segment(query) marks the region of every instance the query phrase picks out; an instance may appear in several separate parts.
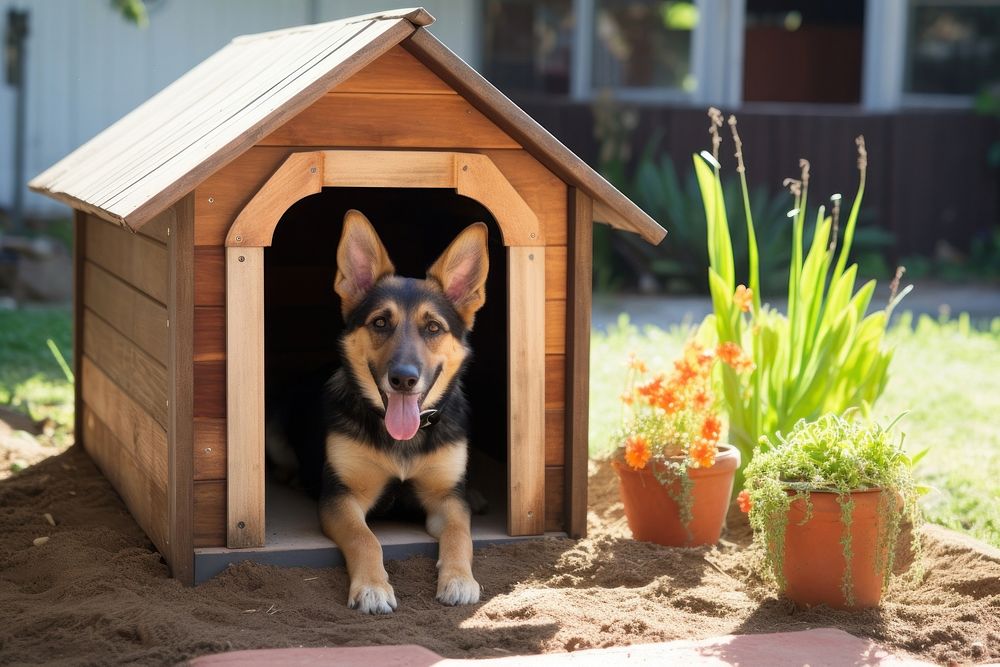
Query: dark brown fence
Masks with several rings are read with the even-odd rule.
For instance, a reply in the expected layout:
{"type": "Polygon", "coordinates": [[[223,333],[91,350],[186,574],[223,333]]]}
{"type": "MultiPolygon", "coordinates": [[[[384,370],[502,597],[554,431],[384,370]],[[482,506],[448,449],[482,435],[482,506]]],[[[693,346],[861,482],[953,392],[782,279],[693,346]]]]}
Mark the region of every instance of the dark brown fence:
{"type": "MultiPolygon", "coordinates": [[[[847,200],[853,197],[857,183],[855,136],[864,134],[869,152],[869,174],[864,207],[866,223],[879,225],[894,234],[893,259],[916,253],[931,255],[942,239],[962,251],[976,235],[986,234],[1000,222],[999,172],[987,165],[987,149],[993,142],[1000,141],[1000,122],[968,111],[937,110],[871,114],[856,107],[817,105],[753,104],[736,111],[746,151],[750,187],[762,184],[777,192],[784,177],[798,177],[800,156],[811,160],[811,202],[823,200],[832,193],[842,193],[847,200]]],[[[661,144],[682,171],[690,168],[690,154],[709,147],[708,120],[704,110],[685,107],[645,106],[638,108],[640,122],[633,136],[634,156],[660,131],[661,144]]],[[[545,100],[518,100],[524,109],[588,162],[596,166],[597,150],[591,107],[582,104],[545,100]]],[[[727,130],[723,153],[723,168],[732,174],[734,163],[727,130]]]]}

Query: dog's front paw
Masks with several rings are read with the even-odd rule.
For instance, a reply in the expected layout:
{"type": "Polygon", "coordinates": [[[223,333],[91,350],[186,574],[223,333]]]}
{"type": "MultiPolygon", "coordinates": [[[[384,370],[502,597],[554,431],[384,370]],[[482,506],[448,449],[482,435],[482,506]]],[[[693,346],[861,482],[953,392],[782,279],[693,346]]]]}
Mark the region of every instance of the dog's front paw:
{"type": "Polygon", "coordinates": [[[478,603],[480,596],[480,584],[469,574],[458,574],[449,576],[443,575],[439,577],[436,599],[443,604],[451,606],[478,603]]]}
{"type": "Polygon", "coordinates": [[[349,595],[348,607],[367,614],[390,614],[397,606],[392,586],[387,583],[382,584],[366,584],[352,585],[349,595]]]}

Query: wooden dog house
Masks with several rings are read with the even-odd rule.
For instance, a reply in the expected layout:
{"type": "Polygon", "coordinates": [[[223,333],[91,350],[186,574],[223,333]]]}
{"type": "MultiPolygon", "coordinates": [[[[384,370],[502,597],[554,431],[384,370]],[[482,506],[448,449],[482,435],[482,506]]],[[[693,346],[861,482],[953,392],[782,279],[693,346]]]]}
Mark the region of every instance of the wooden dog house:
{"type": "MultiPolygon", "coordinates": [[[[336,249],[312,239],[336,237],[336,212],[312,217],[328,192],[369,197],[379,191],[402,197],[439,193],[438,207],[473,207],[470,216],[488,216],[499,256],[492,263],[505,282],[493,296],[507,330],[474,334],[499,336],[505,388],[506,496],[506,536],[523,536],[555,531],[577,536],[585,533],[592,222],[599,220],[658,244],[665,231],[425,30],[433,20],[424,9],[395,11],[239,38],[31,182],[31,187],[75,208],[76,249],[75,347],[77,437],[106,475],[180,580],[202,580],[232,560],[275,556],[265,512],[264,419],[265,400],[265,291],[292,302],[309,298],[318,275],[322,294],[333,294],[329,277],[285,265],[282,281],[267,283],[266,252],[285,217],[313,200],[312,212],[298,216],[299,247],[320,249],[332,259],[336,249]]],[[[292,545],[276,562],[314,564],[292,545]]],[[[379,229],[396,259],[391,237],[379,229]]],[[[301,520],[315,525],[314,513],[301,520]]]]}

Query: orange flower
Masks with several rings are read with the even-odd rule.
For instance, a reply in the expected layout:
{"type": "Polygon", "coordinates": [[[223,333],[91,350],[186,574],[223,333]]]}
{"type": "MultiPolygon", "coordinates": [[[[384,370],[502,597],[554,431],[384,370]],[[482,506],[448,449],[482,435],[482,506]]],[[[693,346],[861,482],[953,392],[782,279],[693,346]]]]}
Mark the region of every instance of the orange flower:
{"type": "Polygon", "coordinates": [[[703,438],[698,438],[689,451],[695,467],[708,468],[714,465],[717,452],[717,448],[714,442],[710,442],[703,438]]]}
{"type": "Polygon", "coordinates": [[[709,391],[702,389],[695,393],[692,401],[696,410],[702,411],[708,408],[712,402],[712,396],[709,391]]]}
{"type": "Polygon", "coordinates": [[[734,342],[726,342],[718,346],[717,351],[718,357],[735,370],[741,372],[753,369],[754,365],[752,360],[745,355],[741,346],[734,342]]]}
{"type": "Polygon", "coordinates": [[[639,373],[642,374],[646,373],[648,369],[644,361],[638,358],[633,352],[629,354],[628,364],[630,368],[635,370],[639,373]]]}
{"type": "Polygon", "coordinates": [[[619,397],[622,403],[626,405],[632,405],[634,401],[634,395],[630,392],[623,392],[619,397]]]}
{"type": "Polygon", "coordinates": [[[697,356],[697,362],[703,369],[707,369],[715,360],[715,351],[710,349],[708,350],[701,350],[697,356]]]}
{"type": "Polygon", "coordinates": [[[752,501],[749,492],[744,489],[737,495],[737,501],[740,511],[747,514],[752,508],[752,501]]]}
{"type": "Polygon", "coordinates": [[[698,375],[698,369],[686,358],[675,362],[675,367],[677,375],[677,383],[682,386],[686,385],[698,375]]]}
{"type": "Polygon", "coordinates": [[[701,428],[701,437],[706,441],[714,445],[718,442],[721,430],[721,421],[717,416],[710,414],[705,419],[701,428]]]}
{"type": "Polygon", "coordinates": [[[634,469],[638,470],[644,468],[648,461],[651,455],[650,449],[647,441],[642,435],[634,435],[628,437],[625,442],[625,457],[626,463],[634,469]]]}
{"type": "Polygon", "coordinates": [[[672,387],[667,387],[660,391],[655,397],[651,398],[650,402],[657,407],[663,410],[670,415],[682,406],[682,402],[676,391],[672,387]]]}
{"type": "Polygon", "coordinates": [[[648,399],[656,395],[661,391],[664,378],[663,374],[659,374],[647,383],[639,386],[636,389],[640,396],[642,396],[648,399]]]}
{"type": "Polygon", "coordinates": [[[749,312],[753,301],[753,291],[744,285],[741,284],[737,286],[733,299],[734,304],[738,306],[742,312],[749,312]]]}

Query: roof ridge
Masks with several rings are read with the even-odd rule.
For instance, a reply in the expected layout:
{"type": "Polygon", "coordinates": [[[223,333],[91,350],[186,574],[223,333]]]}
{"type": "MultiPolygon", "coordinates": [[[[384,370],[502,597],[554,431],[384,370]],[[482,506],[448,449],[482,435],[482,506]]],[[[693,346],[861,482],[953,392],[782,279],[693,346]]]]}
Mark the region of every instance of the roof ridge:
{"type": "Polygon", "coordinates": [[[424,7],[412,7],[376,12],[368,14],[343,18],[319,23],[303,25],[269,31],[238,36],[232,39],[230,43],[235,44],[264,39],[269,39],[299,33],[305,33],[327,29],[335,24],[346,25],[361,22],[381,20],[391,20],[406,19],[416,27],[423,27],[431,24],[436,20],[424,7]]]}

